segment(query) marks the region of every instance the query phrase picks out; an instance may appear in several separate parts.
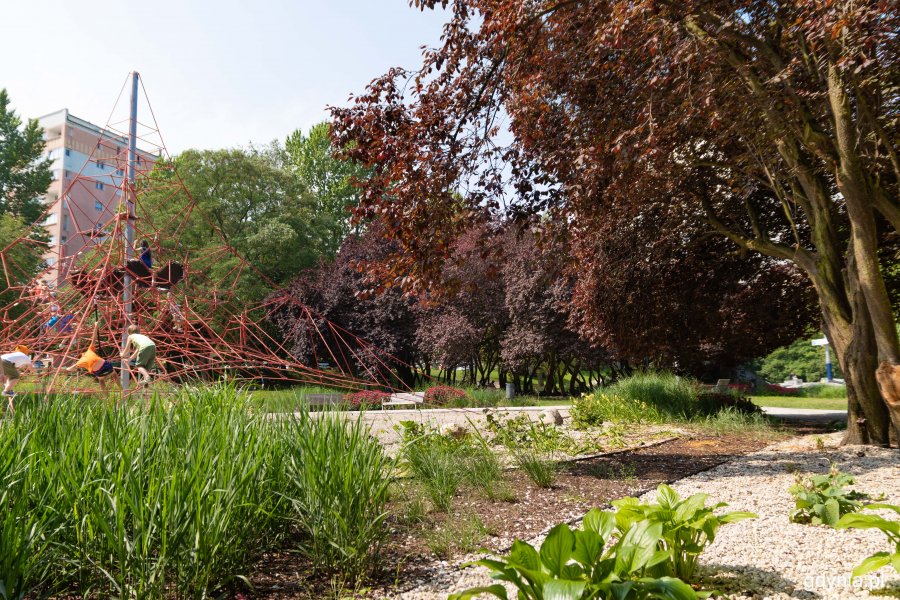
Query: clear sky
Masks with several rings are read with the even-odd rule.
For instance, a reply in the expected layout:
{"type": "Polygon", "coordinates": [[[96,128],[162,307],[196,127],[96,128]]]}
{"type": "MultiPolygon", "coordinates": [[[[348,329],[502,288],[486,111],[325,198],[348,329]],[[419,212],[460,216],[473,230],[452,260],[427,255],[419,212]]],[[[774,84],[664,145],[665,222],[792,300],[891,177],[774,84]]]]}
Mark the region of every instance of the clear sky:
{"type": "Polygon", "coordinates": [[[30,0],[5,3],[0,30],[0,87],[7,88],[14,107],[22,117],[36,117],[67,107],[71,113],[100,125],[105,124],[129,71],[139,70],[169,151],[175,153],[188,148],[220,148],[282,140],[296,128],[305,129],[326,117],[326,105],[346,105],[349,93],[360,93],[369,81],[392,66],[417,67],[422,45],[437,46],[446,15],[443,10],[419,12],[403,0],[161,0],[139,2],[131,0],[30,0]]]}

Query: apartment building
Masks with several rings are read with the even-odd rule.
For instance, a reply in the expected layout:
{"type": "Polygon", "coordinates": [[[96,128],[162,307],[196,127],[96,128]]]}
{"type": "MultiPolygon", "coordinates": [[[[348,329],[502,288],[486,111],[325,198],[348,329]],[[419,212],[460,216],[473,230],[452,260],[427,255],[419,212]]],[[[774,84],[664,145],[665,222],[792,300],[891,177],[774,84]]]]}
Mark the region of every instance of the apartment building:
{"type": "MultiPolygon", "coordinates": [[[[49,208],[44,223],[50,237],[50,244],[44,257],[48,266],[44,279],[52,286],[57,286],[64,280],[69,268],[82,250],[102,237],[102,229],[110,223],[122,201],[126,173],[128,141],[124,135],[100,127],[70,114],[67,108],[38,118],[44,131],[45,153],[52,161],[53,180],[45,197],[45,202],[49,208]]],[[[151,169],[156,158],[154,154],[138,149],[135,168],[140,173],[151,169]]]]}

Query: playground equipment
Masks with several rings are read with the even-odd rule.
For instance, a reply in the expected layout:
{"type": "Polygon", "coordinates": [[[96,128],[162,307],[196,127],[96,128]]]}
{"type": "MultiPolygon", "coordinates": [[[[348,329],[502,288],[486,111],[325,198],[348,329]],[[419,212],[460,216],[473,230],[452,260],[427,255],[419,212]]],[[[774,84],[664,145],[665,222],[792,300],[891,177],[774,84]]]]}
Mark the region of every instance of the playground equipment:
{"type": "MultiPolygon", "coordinates": [[[[151,108],[142,120],[138,119],[139,99],[147,94],[136,71],[130,74],[122,90],[130,83],[131,93],[127,119],[114,121],[118,103],[85,165],[101,158],[115,175],[104,176],[118,188],[115,196],[96,195],[97,209],[109,217],[99,223],[67,199],[72,190],[103,189],[95,177],[81,172],[68,175],[63,193],[25,234],[0,251],[3,276],[0,295],[0,349],[26,344],[43,365],[42,383],[45,390],[93,391],[97,385],[67,377],[64,370],[86,349],[95,323],[99,324],[98,354],[117,362],[124,349],[127,327],[134,324],[157,343],[157,377],[173,384],[223,380],[272,384],[308,384],[349,390],[403,388],[393,375],[398,360],[319,316],[283,293],[254,306],[243,306],[237,292],[241,279],[251,272],[266,279],[230,245],[214,221],[202,211],[175,171],[166,179],[146,177],[153,167],[173,169],[151,108]],[[282,311],[290,301],[297,326],[314,339],[315,357],[298,361],[272,334],[266,320],[276,301],[282,311]],[[61,213],[68,224],[91,224],[72,233],[84,246],[74,255],[45,260],[36,273],[22,257],[47,256],[49,248],[44,223],[48,215],[61,213]],[[219,243],[193,256],[182,246],[180,237],[190,219],[202,219],[219,243]],[[150,191],[167,193],[172,202],[184,203],[166,223],[142,205],[141,196],[150,191]],[[135,249],[135,240],[146,240],[146,248],[135,249]],[[151,155],[157,160],[140,160],[151,155]]],[[[127,391],[131,384],[128,368],[121,369],[121,387],[127,391]]]]}

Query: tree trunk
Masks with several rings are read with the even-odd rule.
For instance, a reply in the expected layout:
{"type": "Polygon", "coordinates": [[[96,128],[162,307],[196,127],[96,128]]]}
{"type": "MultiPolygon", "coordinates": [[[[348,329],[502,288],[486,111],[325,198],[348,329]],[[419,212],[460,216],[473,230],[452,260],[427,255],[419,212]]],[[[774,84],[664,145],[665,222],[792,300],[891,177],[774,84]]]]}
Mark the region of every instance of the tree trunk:
{"type": "Polygon", "coordinates": [[[844,375],[848,394],[848,422],[843,444],[868,444],[888,446],[890,441],[889,430],[889,417],[886,405],[880,395],[876,378],[877,358],[877,345],[869,313],[861,289],[847,290],[851,304],[852,321],[848,322],[830,309],[827,304],[822,304],[826,333],[832,345],[844,375]]]}

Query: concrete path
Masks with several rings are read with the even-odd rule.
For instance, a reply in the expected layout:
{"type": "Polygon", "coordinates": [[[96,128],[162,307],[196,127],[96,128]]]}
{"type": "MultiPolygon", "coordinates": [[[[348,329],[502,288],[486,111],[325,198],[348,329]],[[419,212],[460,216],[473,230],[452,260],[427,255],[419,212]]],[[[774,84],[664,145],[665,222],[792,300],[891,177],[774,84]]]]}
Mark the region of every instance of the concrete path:
{"type": "Polygon", "coordinates": [[[846,421],[847,417],[847,410],[832,410],[778,407],[763,407],[764,414],[784,420],[810,422],[826,424],[837,421],[846,421]]]}

